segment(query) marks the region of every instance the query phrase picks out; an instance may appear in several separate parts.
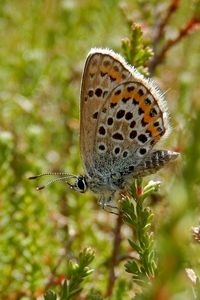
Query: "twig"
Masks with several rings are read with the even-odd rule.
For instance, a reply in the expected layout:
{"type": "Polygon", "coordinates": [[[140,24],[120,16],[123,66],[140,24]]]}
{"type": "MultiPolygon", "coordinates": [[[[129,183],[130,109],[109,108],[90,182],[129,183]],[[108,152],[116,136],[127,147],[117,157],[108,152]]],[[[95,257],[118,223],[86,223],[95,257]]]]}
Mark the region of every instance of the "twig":
{"type": "Polygon", "coordinates": [[[168,50],[175,45],[181,41],[184,37],[188,36],[189,33],[191,33],[191,31],[197,28],[200,24],[200,20],[194,17],[181,29],[180,29],[179,33],[176,38],[167,41],[167,42],[160,51],[159,53],[155,54],[152,60],[150,61],[149,66],[149,71],[151,75],[154,71],[155,67],[163,61],[168,50]]]}
{"type": "Polygon", "coordinates": [[[158,42],[164,34],[164,31],[165,27],[172,15],[178,8],[180,0],[172,0],[172,1],[166,13],[163,17],[162,19],[162,15],[160,20],[158,17],[158,22],[156,26],[156,32],[154,36],[153,45],[153,46],[155,49],[158,42]]]}
{"type": "MultiPolygon", "coordinates": [[[[59,283],[57,281],[62,281],[59,279],[63,276],[57,276],[56,278],[56,274],[57,270],[66,257],[66,254],[63,254],[58,260],[56,265],[53,270],[52,270],[49,278],[45,286],[44,291],[46,292],[51,286],[57,284],[55,283],[59,283]]],[[[61,282],[59,282],[60,285],[61,282]]],[[[64,275],[63,278],[64,280],[64,275]]]]}
{"type": "Polygon", "coordinates": [[[115,274],[115,268],[116,266],[119,262],[118,257],[120,244],[121,242],[121,234],[122,220],[122,216],[121,212],[119,212],[114,230],[114,233],[113,248],[110,263],[110,270],[108,280],[107,289],[105,295],[105,297],[108,297],[112,295],[113,290],[116,277],[115,274]]]}

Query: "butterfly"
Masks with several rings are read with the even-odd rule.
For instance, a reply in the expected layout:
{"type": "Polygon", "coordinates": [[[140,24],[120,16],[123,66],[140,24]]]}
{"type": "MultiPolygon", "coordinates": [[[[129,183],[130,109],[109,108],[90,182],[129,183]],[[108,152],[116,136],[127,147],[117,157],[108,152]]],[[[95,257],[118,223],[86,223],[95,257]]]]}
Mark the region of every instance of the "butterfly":
{"type": "MultiPolygon", "coordinates": [[[[155,149],[155,145],[169,132],[168,112],[166,102],[163,94],[153,80],[146,78],[126,62],[122,56],[109,49],[93,48],[89,53],[86,60],[82,80],[80,102],[80,150],[85,172],[84,175],[74,175],[63,173],[46,173],[30,177],[31,180],[46,175],[58,175],[58,178],[50,181],[47,185],[58,180],[64,180],[73,190],[83,193],[89,189],[98,196],[99,203],[103,208],[112,207],[121,194],[131,183],[135,179],[154,173],[164,166],[170,161],[176,159],[179,153],[172,151],[155,149]],[[70,183],[72,179],[74,183],[70,183]]],[[[43,189],[46,186],[42,186],[37,189],[43,189]]]]}

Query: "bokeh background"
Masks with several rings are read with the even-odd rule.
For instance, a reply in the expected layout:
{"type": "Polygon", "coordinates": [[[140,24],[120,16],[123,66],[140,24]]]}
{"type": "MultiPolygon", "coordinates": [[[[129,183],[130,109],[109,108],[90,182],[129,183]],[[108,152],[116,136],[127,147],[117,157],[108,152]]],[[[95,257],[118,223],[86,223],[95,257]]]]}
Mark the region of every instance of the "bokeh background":
{"type": "MultiPolygon", "coordinates": [[[[108,213],[99,208],[95,196],[90,193],[80,195],[72,191],[61,182],[39,192],[34,188],[45,181],[28,181],[28,176],[47,171],[64,171],[74,174],[83,173],[79,150],[79,99],[81,78],[87,53],[93,47],[108,47],[123,54],[121,46],[121,40],[131,35],[129,21],[140,23],[144,31],[144,36],[151,46],[152,32],[162,14],[173,1],[155,1],[107,0],[100,1],[76,0],[12,1],[0,1],[0,237],[0,299],[30,299],[38,297],[48,288],[57,288],[52,279],[66,273],[66,259],[76,257],[82,248],[90,246],[95,250],[96,256],[93,263],[94,271],[86,283],[82,298],[92,289],[98,290],[103,295],[106,289],[108,270],[107,264],[112,246],[113,232],[116,216],[108,213]]],[[[154,216],[153,224],[156,247],[158,254],[158,268],[164,270],[160,282],[165,282],[167,287],[160,295],[171,295],[169,298],[156,299],[191,299],[196,284],[186,275],[184,267],[191,268],[198,277],[200,270],[199,262],[200,252],[200,245],[193,239],[192,226],[199,226],[200,145],[200,45],[199,30],[197,29],[169,50],[164,61],[155,69],[154,78],[166,93],[171,119],[171,133],[168,139],[164,142],[163,147],[181,152],[181,158],[174,164],[145,180],[153,179],[162,181],[161,188],[150,201],[154,216]]],[[[195,1],[182,0],[165,28],[165,39],[174,38],[181,28],[194,13],[195,1]]],[[[131,276],[125,272],[122,261],[117,274],[117,280],[123,287],[123,299],[132,299],[136,290],[131,283],[131,276]]],[[[128,251],[129,228],[123,227],[124,240],[120,251],[128,251]]],[[[116,299],[114,290],[112,299],[116,299]]]]}

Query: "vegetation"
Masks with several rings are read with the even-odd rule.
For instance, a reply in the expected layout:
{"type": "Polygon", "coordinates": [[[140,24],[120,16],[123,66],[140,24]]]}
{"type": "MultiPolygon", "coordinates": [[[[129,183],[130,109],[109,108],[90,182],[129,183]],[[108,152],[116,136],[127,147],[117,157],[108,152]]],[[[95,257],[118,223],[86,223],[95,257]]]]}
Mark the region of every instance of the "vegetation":
{"type": "Polygon", "coordinates": [[[200,273],[199,257],[200,237],[199,216],[200,140],[199,135],[200,113],[199,95],[200,65],[199,55],[200,49],[199,31],[200,17],[200,4],[199,0],[189,2],[185,0],[147,1],[137,0],[57,1],[53,0],[17,1],[3,0],[0,6],[0,35],[1,39],[0,58],[0,170],[1,174],[0,187],[0,299],[7,299],[138,299],[200,299],[199,277],[200,273]],[[47,189],[38,192],[35,188],[41,182],[27,181],[29,176],[46,171],[66,171],[73,174],[83,174],[79,151],[79,96],[81,77],[86,56],[91,47],[108,47],[122,53],[127,60],[145,74],[150,74],[166,92],[172,125],[171,134],[162,146],[180,152],[181,158],[156,174],[134,182],[130,188],[130,193],[123,196],[119,203],[121,208],[119,215],[108,213],[99,207],[95,195],[90,193],[80,194],[70,190],[64,183],[53,184],[47,189]]]}

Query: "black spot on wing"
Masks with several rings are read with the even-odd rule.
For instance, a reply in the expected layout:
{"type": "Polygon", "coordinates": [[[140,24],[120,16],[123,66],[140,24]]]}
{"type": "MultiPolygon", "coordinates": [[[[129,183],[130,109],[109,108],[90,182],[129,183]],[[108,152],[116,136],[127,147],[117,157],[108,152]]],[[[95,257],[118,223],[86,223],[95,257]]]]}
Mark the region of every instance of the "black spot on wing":
{"type": "Polygon", "coordinates": [[[125,110],[119,110],[116,115],[116,118],[119,119],[123,118],[125,114],[125,110]]]}
{"type": "Polygon", "coordinates": [[[136,130],[132,130],[129,135],[130,139],[135,139],[135,138],[137,135],[137,131],[136,130]]]}
{"type": "Polygon", "coordinates": [[[112,137],[113,139],[118,140],[124,140],[124,138],[122,134],[118,132],[117,132],[113,134],[112,137]]]}
{"type": "Polygon", "coordinates": [[[112,125],[114,121],[112,117],[110,117],[107,119],[107,123],[110,127],[112,125]]]}
{"type": "Polygon", "coordinates": [[[143,143],[147,142],[148,139],[146,135],[145,134],[142,134],[138,135],[138,140],[143,143]]]}

